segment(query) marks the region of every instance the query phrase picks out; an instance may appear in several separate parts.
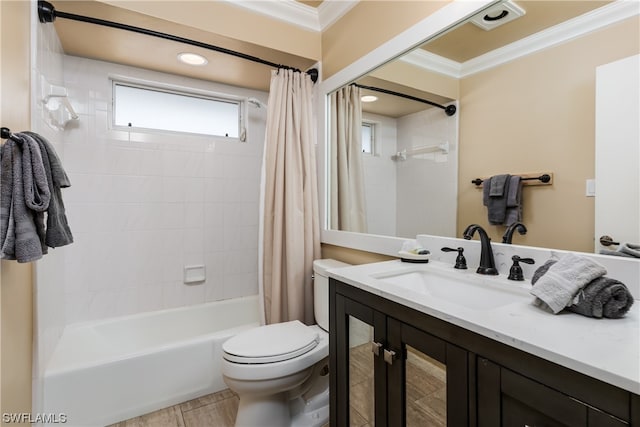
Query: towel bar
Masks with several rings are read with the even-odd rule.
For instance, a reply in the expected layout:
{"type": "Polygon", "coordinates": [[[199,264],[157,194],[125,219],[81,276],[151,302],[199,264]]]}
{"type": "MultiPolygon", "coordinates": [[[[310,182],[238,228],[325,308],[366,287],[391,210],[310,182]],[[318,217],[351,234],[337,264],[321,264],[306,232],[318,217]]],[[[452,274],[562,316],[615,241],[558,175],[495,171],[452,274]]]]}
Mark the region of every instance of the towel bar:
{"type": "MultiPolygon", "coordinates": [[[[521,177],[521,181],[525,181],[521,184],[530,186],[537,185],[551,185],[553,182],[553,173],[544,173],[542,174],[520,174],[521,177]]],[[[476,178],[470,182],[474,184],[479,188],[482,184],[484,180],[480,178],[476,178]]]]}

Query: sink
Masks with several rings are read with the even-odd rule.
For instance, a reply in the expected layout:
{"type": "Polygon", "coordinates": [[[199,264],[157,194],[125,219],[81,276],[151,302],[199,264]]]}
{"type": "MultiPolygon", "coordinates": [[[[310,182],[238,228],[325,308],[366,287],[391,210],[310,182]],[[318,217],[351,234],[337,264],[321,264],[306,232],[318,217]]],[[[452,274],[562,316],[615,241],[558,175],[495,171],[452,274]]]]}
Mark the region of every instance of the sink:
{"type": "Polygon", "coordinates": [[[444,272],[433,269],[402,270],[401,271],[377,274],[374,278],[387,283],[443,301],[476,310],[491,310],[517,302],[526,302],[530,300],[529,292],[518,284],[505,283],[506,279],[493,277],[489,278],[470,276],[474,273],[462,272],[444,272]]]}

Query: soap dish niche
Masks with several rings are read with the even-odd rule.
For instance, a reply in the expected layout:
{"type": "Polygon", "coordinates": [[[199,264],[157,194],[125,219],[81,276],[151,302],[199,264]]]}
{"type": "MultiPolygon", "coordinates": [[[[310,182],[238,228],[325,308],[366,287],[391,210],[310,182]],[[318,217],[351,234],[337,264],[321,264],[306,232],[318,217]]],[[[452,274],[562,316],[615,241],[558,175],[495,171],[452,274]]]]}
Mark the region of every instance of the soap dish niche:
{"type": "Polygon", "coordinates": [[[184,267],[183,278],[183,283],[189,285],[203,283],[206,279],[206,269],[204,265],[192,265],[184,267]]]}

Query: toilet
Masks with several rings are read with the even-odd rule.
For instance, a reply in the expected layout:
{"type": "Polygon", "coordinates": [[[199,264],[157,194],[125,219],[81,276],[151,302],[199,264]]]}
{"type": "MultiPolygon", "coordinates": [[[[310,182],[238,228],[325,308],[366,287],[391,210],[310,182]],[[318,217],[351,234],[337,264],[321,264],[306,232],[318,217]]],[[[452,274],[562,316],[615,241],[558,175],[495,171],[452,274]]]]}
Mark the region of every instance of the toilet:
{"type": "Polygon", "coordinates": [[[329,383],[328,366],[329,344],[329,293],[327,270],[335,268],[344,267],[349,265],[335,260],[314,260],[314,313],[317,324],[308,326],[298,320],[262,326],[238,334],[223,343],[222,373],[226,385],[239,396],[239,404],[235,427],[321,427],[329,423],[329,383]]]}

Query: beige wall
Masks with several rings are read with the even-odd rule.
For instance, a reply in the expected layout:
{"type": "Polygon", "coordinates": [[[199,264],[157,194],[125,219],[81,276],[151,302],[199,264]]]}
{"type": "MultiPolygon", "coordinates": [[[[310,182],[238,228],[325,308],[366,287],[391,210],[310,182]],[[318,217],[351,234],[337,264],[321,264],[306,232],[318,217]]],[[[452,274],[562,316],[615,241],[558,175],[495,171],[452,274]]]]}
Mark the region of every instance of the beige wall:
{"type": "Polygon", "coordinates": [[[321,251],[321,258],[326,259],[333,259],[355,265],[376,262],[391,260],[395,258],[380,254],[363,251],[327,244],[322,244],[321,251]]]}
{"type": "MultiPolygon", "coordinates": [[[[31,412],[32,330],[32,264],[18,264],[13,261],[1,261],[0,294],[0,413],[10,412],[14,413],[31,412]]],[[[0,123],[14,131],[28,129],[30,121],[30,66],[29,53],[30,3],[25,1],[0,1],[0,27],[2,28],[0,44],[0,91],[1,95],[0,116],[0,123]]]]}
{"type": "Polygon", "coordinates": [[[339,20],[322,33],[322,48],[323,78],[326,79],[361,57],[419,22],[444,6],[448,4],[448,0],[436,1],[361,1],[339,20]]]}
{"type": "Polygon", "coordinates": [[[579,39],[478,74],[462,80],[460,86],[460,137],[458,223],[458,236],[469,223],[478,223],[487,228],[495,242],[500,240],[505,227],[489,226],[481,199],[482,192],[469,182],[473,179],[503,173],[554,172],[553,186],[528,187],[523,190],[524,204],[524,222],[530,230],[526,236],[516,236],[513,243],[591,252],[594,248],[594,198],[585,197],[585,180],[594,177],[595,124],[595,67],[639,53],[640,37],[638,27],[639,19],[635,17],[579,39]]]}

